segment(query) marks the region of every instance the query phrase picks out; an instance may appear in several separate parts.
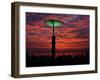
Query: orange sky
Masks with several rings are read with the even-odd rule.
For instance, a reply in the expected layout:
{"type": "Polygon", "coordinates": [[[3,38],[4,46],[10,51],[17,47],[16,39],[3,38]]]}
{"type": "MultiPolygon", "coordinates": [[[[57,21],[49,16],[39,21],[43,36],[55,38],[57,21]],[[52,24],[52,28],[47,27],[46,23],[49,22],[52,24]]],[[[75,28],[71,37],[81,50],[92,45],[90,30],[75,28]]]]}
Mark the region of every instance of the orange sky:
{"type": "MultiPolygon", "coordinates": [[[[26,45],[27,49],[36,49],[37,48],[41,49],[39,48],[47,49],[51,49],[52,32],[52,28],[49,26],[45,24],[45,20],[52,19],[58,19],[64,22],[65,23],[61,26],[55,29],[56,43],[56,50],[58,49],[62,50],[67,49],[80,49],[89,48],[89,16],[87,15],[81,15],[65,14],[50,14],[34,13],[26,13],[26,45]]],[[[34,50],[33,53],[35,52],[36,53],[34,50]]]]}

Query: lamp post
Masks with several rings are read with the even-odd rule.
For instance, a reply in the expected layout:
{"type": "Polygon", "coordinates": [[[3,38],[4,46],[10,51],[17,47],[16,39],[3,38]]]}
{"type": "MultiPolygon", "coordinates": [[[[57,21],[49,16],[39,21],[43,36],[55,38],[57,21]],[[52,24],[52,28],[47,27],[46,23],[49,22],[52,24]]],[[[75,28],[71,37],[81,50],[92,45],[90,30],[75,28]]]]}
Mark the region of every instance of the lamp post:
{"type": "Polygon", "coordinates": [[[47,20],[46,23],[47,25],[52,27],[52,59],[55,60],[55,50],[56,52],[55,47],[56,49],[55,45],[56,43],[55,39],[56,41],[55,31],[55,27],[61,26],[62,24],[62,22],[58,20],[55,20],[51,19],[53,20],[47,20]]]}

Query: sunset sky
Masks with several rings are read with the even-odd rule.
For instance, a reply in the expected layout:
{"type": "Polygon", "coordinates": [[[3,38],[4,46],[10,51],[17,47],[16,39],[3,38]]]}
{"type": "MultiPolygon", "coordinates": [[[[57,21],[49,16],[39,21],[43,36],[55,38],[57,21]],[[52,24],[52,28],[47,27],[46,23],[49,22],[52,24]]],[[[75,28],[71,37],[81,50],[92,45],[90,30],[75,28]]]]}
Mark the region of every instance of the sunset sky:
{"type": "Polygon", "coordinates": [[[88,49],[89,47],[89,15],[69,14],[60,14],[38,13],[27,12],[26,15],[26,47],[29,55],[50,55],[51,51],[51,46],[52,46],[51,42],[52,38],[52,27],[48,26],[45,21],[49,20],[50,19],[54,19],[59,20],[63,22],[62,26],[57,27],[55,28],[56,42],[56,51],[59,55],[62,54],[62,53],[67,55],[68,54],[74,54],[73,50],[78,50],[77,52],[79,51],[80,52],[85,49],[88,49]]]}

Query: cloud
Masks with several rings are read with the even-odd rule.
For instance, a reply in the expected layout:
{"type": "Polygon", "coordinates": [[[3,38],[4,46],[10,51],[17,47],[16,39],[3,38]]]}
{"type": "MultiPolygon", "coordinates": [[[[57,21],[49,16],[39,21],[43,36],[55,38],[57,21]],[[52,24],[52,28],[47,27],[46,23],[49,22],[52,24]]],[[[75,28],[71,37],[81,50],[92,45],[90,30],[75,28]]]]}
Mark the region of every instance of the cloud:
{"type": "Polygon", "coordinates": [[[74,49],[72,48],[76,49],[87,48],[89,47],[89,16],[87,15],[65,14],[57,14],[41,13],[28,13],[27,11],[26,16],[26,47],[30,49],[31,48],[44,49],[42,48],[47,49],[51,50],[49,49],[51,49],[52,32],[52,28],[45,24],[45,21],[50,19],[54,19],[61,20],[63,23],[63,25],[56,28],[55,27],[56,43],[56,49],[74,49]]]}

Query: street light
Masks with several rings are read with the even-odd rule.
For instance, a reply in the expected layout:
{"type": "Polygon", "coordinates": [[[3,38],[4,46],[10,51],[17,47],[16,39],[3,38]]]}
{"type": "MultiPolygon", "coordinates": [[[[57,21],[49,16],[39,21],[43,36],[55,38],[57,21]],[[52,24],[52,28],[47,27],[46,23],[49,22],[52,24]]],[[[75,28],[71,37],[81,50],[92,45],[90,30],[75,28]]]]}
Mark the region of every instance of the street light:
{"type": "Polygon", "coordinates": [[[54,19],[50,20],[47,20],[46,23],[47,25],[53,28],[52,31],[52,57],[54,61],[55,59],[55,43],[56,45],[55,38],[56,40],[55,31],[55,27],[61,26],[62,24],[62,22],[58,20],[52,20],[54,19]]]}

